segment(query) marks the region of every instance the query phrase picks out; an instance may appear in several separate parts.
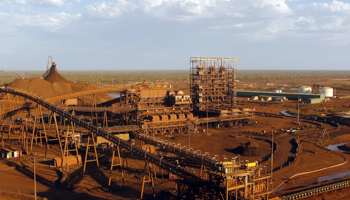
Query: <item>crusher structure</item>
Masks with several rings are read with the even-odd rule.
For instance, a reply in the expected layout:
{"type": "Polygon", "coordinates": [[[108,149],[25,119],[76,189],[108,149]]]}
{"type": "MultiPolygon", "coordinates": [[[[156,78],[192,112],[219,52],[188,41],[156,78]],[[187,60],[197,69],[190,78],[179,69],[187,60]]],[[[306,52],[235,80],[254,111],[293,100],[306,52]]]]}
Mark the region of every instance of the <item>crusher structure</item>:
{"type": "Polygon", "coordinates": [[[190,92],[192,103],[193,115],[199,117],[199,121],[206,122],[215,123],[219,125],[231,125],[239,123],[237,122],[248,123],[253,118],[254,114],[253,110],[249,109],[238,109],[236,101],[236,67],[240,59],[230,58],[195,57],[191,57],[190,60],[190,92]]]}
{"type": "Polygon", "coordinates": [[[137,89],[130,89],[121,93],[120,104],[124,107],[134,107],[135,109],[131,112],[126,112],[124,116],[127,124],[140,125],[142,132],[153,135],[158,134],[165,134],[167,133],[172,134],[176,132],[179,133],[183,133],[196,128],[196,121],[191,111],[191,102],[190,95],[186,95],[181,91],[173,91],[169,88],[165,86],[144,86],[137,89]]]}

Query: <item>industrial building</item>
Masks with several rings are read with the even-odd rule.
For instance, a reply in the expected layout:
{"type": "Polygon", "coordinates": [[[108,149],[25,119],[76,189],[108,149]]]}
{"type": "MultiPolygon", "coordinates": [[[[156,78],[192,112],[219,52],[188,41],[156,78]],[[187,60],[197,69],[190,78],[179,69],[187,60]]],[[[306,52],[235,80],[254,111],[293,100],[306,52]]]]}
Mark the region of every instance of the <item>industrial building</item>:
{"type": "Polygon", "coordinates": [[[238,109],[236,105],[236,90],[235,86],[237,81],[236,76],[236,66],[240,59],[230,58],[194,57],[196,58],[190,58],[190,92],[192,103],[192,108],[194,116],[199,118],[199,123],[210,123],[217,127],[218,126],[231,126],[238,122],[245,123],[249,123],[252,119],[254,115],[254,111],[247,108],[243,109],[238,109]]]}
{"type": "Polygon", "coordinates": [[[191,82],[190,84],[191,96],[193,103],[193,111],[196,116],[206,116],[208,111],[208,116],[218,116],[223,109],[227,110],[231,110],[235,108],[236,104],[236,92],[235,88],[236,74],[235,69],[236,63],[240,60],[229,58],[204,58],[201,57],[197,58],[191,58],[190,61],[191,65],[190,68],[191,72],[190,77],[191,82]]]}
{"type": "Polygon", "coordinates": [[[281,97],[281,99],[286,100],[286,99],[291,100],[297,100],[299,99],[305,102],[306,103],[311,103],[311,104],[315,103],[319,103],[325,101],[325,95],[323,94],[314,94],[294,93],[281,93],[269,92],[249,91],[237,91],[237,97],[246,97],[256,99],[256,95],[257,96],[260,98],[265,98],[271,100],[276,99],[277,102],[281,97]]]}
{"type": "MultiPolygon", "coordinates": [[[[247,108],[236,108],[235,67],[239,59],[225,58],[191,58],[191,77],[190,94],[173,90],[169,87],[162,85],[139,84],[129,88],[124,87],[99,89],[68,94],[44,100],[29,92],[10,88],[0,88],[1,92],[9,94],[7,101],[16,101],[17,97],[22,97],[34,102],[39,106],[30,108],[27,102],[21,103],[19,107],[23,104],[25,109],[16,109],[12,116],[19,116],[26,121],[26,126],[21,123],[15,134],[10,130],[15,128],[10,119],[8,125],[2,124],[8,133],[8,137],[18,136],[18,140],[26,150],[32,149],[34,143],[29,141],[40,140],[40,145],[45,142],[48,150],[49,140],[58,140],[60,157],[54,158],[54,166],[61,167],[81,163],[82,156],[79,151],[85,147],[85,157],[82,169],[85,173],[87,162],[95,162],[99,166],[97,144],[107,143],[113,152],[111,160],[111,174],[114,166],[118,166],[122,169],[121,155],[145,161],[145,174],[142,179],[142,186],[140,198],[142,200],[146,179],[146,171],[152,179],[156,174],[151,175],[150,164],[156,165],[170,173],[176,175],[178,180],[184,180],[190,187],[197,186],[203,187],[203,194],[208,193],[223,196],[228,200],[230,196],[234,196],[245,199],[252,198],[266,199],[271,190],[269,186],[271,177],[267,174],[261,175],[257,162],[236,162],[236,158],[222,162],[209,156],[209,152],[197,154],[192,148],[157,140],[154,136],[158,134],[189,133],[195,132],[198,126],[204,124],[217,127],[248,123],[254,119],[254,110],[247,108]],[[112,91],[121,94],[116,98],[97,104],[96,94],[107,93],[112,91]],[[92,95],[92,104],[84,107],[79,104],[77,97],[92,95]],[[143,145],[139,147],[135,140],[140,141],[143,145]],[[128,142],[130,135],[134,142],[128,142]],[[76,156],[69,155],[71,150],[76,156]],[[48,117],[44,119],[44,112],[48,117]],[[29,127],[29,131],[24,130],[29,127]]],[[[6,149],[0,154],[5,157],[17,154],[6,149]]],[[[55,71],[50,68],[45,76],[48,76],[55,71]]],[[[121,169],[123,180],[125,174],[121,169]]],[[[5,115],[8,111],[2,110],[5,115]]],[[[110,175],[109,184],[112,180],[110,175]]]]}

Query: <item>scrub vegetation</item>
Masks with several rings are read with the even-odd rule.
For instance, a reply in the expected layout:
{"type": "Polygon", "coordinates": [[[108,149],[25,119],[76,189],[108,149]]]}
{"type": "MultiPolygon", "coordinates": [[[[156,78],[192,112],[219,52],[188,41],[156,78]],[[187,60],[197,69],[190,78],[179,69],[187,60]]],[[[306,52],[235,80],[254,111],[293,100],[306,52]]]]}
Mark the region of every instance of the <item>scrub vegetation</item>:
{"type": "MultiPolygon", "coordinates": [[[[63,71],[59,70],[60,74],[70,81],[75,82],[91,83],[100,87],[106,87],[138,83],[143,81],[164,83],[168,83],[179,88],[186,88],[186,86],[189,82],[190,78],[188,70],[165,70],[159,71],[149,70],[131,71],[133,70],[123,71],[63,71]]],[[[292,84],[296,86],[307,85],[312,85],[316,83],[344,87],[350,87],[350,71],[285,71],[281,70],[277,71],[271,70],[237,70],[237,77],[241,82],[250,83],[264,83],[287,84],[292,84]]],[[[16,73],[25,78],[41,77],[44,72],[42,71],[4,71],[0,73],[0,84],[3,84],[11,82],[18,77],[16,73]]]]}

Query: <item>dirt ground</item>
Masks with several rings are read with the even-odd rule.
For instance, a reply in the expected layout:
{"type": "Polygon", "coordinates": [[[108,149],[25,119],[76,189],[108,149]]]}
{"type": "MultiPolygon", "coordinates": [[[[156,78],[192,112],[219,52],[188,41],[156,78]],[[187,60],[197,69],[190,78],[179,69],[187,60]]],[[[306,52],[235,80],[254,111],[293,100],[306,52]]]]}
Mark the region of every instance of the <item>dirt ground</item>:
{"type": "MultiPolygon", "coordinates": [[[[48,199],[59,200],[63,198],[67,200],[86,199],[136,199],[140,198],[141,182],[144,172],[143,173],[144,162],[135,160],[128,160],[128,167],[125,173],[125,187],[122,182],[121,173],[118,169],[113,170],[111,187],[108,187],[109,167],[101,165],[98,169],[95,163],[88,164],[86,172],[82,173],[83,164],[71,165],[69,169],[71,179],[68,186],[61,184],[67,182],[67,177],[66,168],[56,168],[51,166],[53,157],[57,157],[60,153],[55,149],[50,149],[46,159],[44,156],[44,149],[35,146],[33,150],[37,155],[36,161],[37,193],[38,197],[45,197],[48,199]]],[[[0,190],[26,194],[34,196],[34,163],[33,156],[18,158],[12,158],[5,160],[0,160],[0,186],[0,190]]],[[[155,179],[155,192],[159,193],[163,190],[173,191],[175,187],[175,182],[160,178],[155,179]]],[[[144,198],[148,198],[153,196],[151,185],[146,183],[145,188],[144,198]]],[[[159,172],[158,167],[155,171],[159,172]]]]}
{"type": "MultiPolygon", "coordinates": [[[[320,139],[318,134],[313,136],[316,126],[317,125],[301,120],[300,126],[296,124],[297,118],[279,118],[263,116],[256,116],[257,124],[238,127],[217,129],[213,128],[208,129],[210,134],[206,134],[201,131],[207,128],[201,126],[200,133],[188,135],[176,135],[170,138],[165,136],[158,136],[158,137],[182,146],[189,146],[189,139],[191,148],[198,153],[202,153],[209,152],[209,157],[213,157],[217,155],[221,161],[238,156],[233,150],[239,146],[247,142],[256,142],[259,146],[260,156],[247,156],[241,155],[240,159],[246,161],[259,161],[262,172],[267,171],[267,175],[271,169],[271,161],[266,159],[271,153],[271,134],[272,130],[276,130],[274,139],[277,145],[277,149],[274,158],[273,188],[276,188],[276,192],[314,183],[318,183],[318,177],[325,176],[350,169],[350,163],[345,160],[350,160],[350,156],[347,152],[339,151],[331,151],[323,148],[330,144],[337,144],[350,142],[350,128],[346,126],[341,126],[338,130],[336,127],[323,123],[330,137],[320,139]],[[286,130],[295,127],[304,127],[304,130],[291,133],[280,132],[281,129],[286,130]],[[314,171],[314,170],[321,170],[316,172],[300,176],[290,179],[293,175],[304,172],[314,171]],[[300,145],[295,149],[293,142],[296,138],[300,145]],[[332,168],[328,168],[343,163],[345,164],[332,168]]],[[[256,103],[243,103],[239,106],[246,107],[255,108],[257,112],[276,114],[284,110],[286,105],[291,105],[295,106],[296,102],[291,101],[280,104],[275,104],[267,106],[256,103]]],[[[333,100],[320,104],[315,104],[310,107],[314,110],[325,107],[330,108],[332,104],[334,109],[345,109],[342,105],[349,104],[350,100],[333,100]]]]}
{"type": "MultiPolygon", "coordinates": [[[[298,126],[305,126],[305,130],[292,133],[280,132],[281,129],[287,130],[293,127],[297,127],[295,118],[279,118],[264,116],[256,116],[256,124],[245,126],[220,129],[201,127],[199,133],[193,134],[178,134],[171,137],[158,135],[158,137],[183,146],[189,146],[198,153],[205,154],[211,158],[215,156],[220,160],[231,159],[237,156],[236,148],[250,142],[258,144],[258,154],[253,156],[240,155],[240,159],[245,162],[258,161],[263,173],[268,173],[271,169],[269,157],[271,150],[271,133],[274,126],[276,131],[274,140],[277,145],[277,149],[274,158],[273,186],[278,187],[275,192],[309,184],[316,183],[318,177],[349,169],[350,162],[340,166],[286,180],[298,173],[320,169],[343,163],[345,158],[350,160],[350,155],[339,151],[329,151],[322,147],[331,143],[336,144],[350,142],[349,127],[342,126],[338,129],[324,123],[331,137],[319,147],[318,138],[312,137],[315,127],[311,127],[312,123],[303,122],[298,126]],[[299,142],[299,149],[294,149],[293,142],[296,138],[299,142]],[[205,135],[202,130],[206,130],[205,135]]],[[[66,200],[79,198],[92,199],[132,199],[139,198],[141,187],[140,175],[130,172],[127,176],[127,186],[123,188],[119,172],[114,172],[115,187],[111,192],[106,185],[108,180],[109,172],[108,167],[101,167],[97,172],[93,164],[88,170],[84,177],[78,179],[73,188],[67,190],[55,184],[59,177],[57,169],[51,167],[47,164],[47,160],[59,156],[59,151],[54,148],[49,150],[48,159],[44,158],[44,149],[35,146],[35,150],[38,154],[38,166],[43,165],[37,169],[39,178],[37,184],[38,195],[50,199],[61,199],[62,195],[67,196],[66,200]]],[[[8,191],[34,194],[33,179],[33,159],[13,158],[1,161],[6,165],[14,166],[0,172],[0,189],[8,191]]],[[[283,105],[265,106],[250,104],[259,112],[271,113],[276,114],[284,109],[283,105]]],[[[157,191],[174,189],[174,184],[171,180],[167,183],[160,181],[156,187],[157,191]]],[[[132,169],[142,169],[143,163],[135,161],[132,169]]],[[[151,187],[146,187],[146,196],[152,194],[151,187]]],[[[72,171],[81,169],[82,165],[72,166],[72,171]]]]}
{"type": "MultiPolygon", "coordinates": [[[[271,148],[272,132],[274,132],[274,140],[277,148],[274,154],[273,171],[273,187],[276,192],[319,182],[320,177],[348,170],[350,166],[350,151],[331,151],[324,148],[328,145],[350,142],[350,127],[344,126],[336,127],[323,123],[330,137],[320,139],[320,136],[314,134],[316,126],[312,121],[305,121],[301,120],[298,126],[296,118],[282,117],[271,117],[265,113],[277,115],[281,111],[288,110],[297,113],[297,101],[287,101],[280,103],[249,102],[244,98],[239,98],[239,108],[251,108],[262,114],[255,117],[256,123],[247,126],[224,128],[212,128],[200,127],[199,133],[193,134],[177,134],[170,137],[161,135],[157,136],[182,147],[184,146],[194,152],[222,161],[229,160],[238,156],[244,162],[258,161],[262,173],[270,174],[271,168],[271,148]],[[281,131],[302,127],[303,131],[287,132],[281,131]],[[290,178],[294,175],[305,172],[316,171],[316,172],[290,178]]],[[[140,197],[142,171],[144,163],[140,161],[130,160],[126,175],[126,183],[123,187],[120,171],[114,169],[112,177],[112,187],[108,188],[109,167],[101,165],[98,169],[93,162],[88,166],[87,171],[83,174],[81,164],[70,167],[71,180],[66,182],[73,187],[66,187],[59,183],[64,182],[68,176],[65,168],[55,168],[50,165],[52,158],[59,156],[58,148],[50,148],[45,159],[45,149],[35,146],[33,151],[38,154],[36,167],[37,179],[37,192],[38,196],[50,199],[136,199],[140,197]]],[[[0,190],[34,195],[34,183],[33,179],[34,173],[33,156],[0,160],[0,190]]],[[[327,114],[326,109],[334,112],[349,111],[350,99],[331,99],[330,101],[311,105],[302,104],[298,105],[309,109],[302,114],[316,113],[321,114],[327,114]]],[[[346,189],[309,198],[310,199],[345,199],[350,197],[350,189],[346,189]]],[[[171,192],[176,187],[174,182],[159,178],[156,181],[156,192],[166,191],[171,192]]],[[[152,197],[152,189],[148,183],[145,190],[145,197],[152,197]]],[[[59,78],[55,77],[47,85],[48,90],[53,87],[59,78]]],[[[13,144],[5,144],[8,146],[17,147],[13,144]]],[[[20,85],[18,80],[12,84],[20,85]]],[[[87,86],[81,90],[92,89],[87,86]]],[[[45,80],[33,80],[40,82],[45,80]]]]}

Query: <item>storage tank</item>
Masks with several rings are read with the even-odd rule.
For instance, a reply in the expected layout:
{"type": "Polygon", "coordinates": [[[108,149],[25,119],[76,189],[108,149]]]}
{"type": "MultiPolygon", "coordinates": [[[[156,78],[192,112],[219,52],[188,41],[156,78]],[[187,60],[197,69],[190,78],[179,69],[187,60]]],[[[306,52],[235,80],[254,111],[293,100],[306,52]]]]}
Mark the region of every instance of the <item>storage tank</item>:
{"type": "Polygon", "coordinates": [[[308,86],[302,86],[298,88],[298,93],[307,94],[311,94],[312,90],[312,87],[308,86]]]}
{"type": "Polygon", "coordinates": [[[333,98],[333,88],[329,87],[321,87],[323,88],[319,88],[319,93],[325,95],[325,97],[331,98],[332,96],[333,98]]]}
{"type": "Polygon", "coordinates": [[[282,93],[282,90],[274,90],[275,93],[282,93]]]}
{"type": "Polygon", "coordinates": [[[182,91],[178,91],[177,94],[177,96],[183,96],[184,94],[184,92],[182,91]]]}

